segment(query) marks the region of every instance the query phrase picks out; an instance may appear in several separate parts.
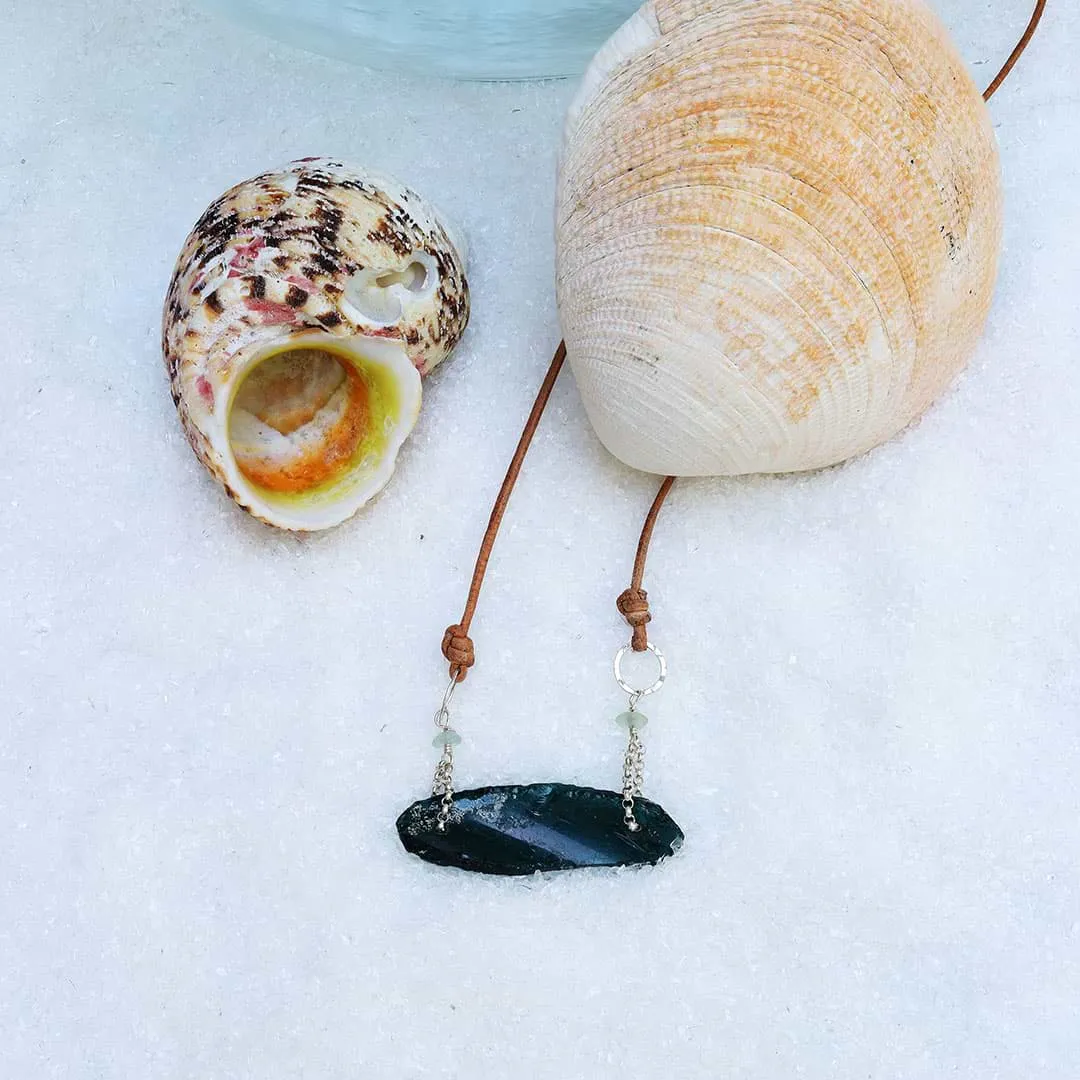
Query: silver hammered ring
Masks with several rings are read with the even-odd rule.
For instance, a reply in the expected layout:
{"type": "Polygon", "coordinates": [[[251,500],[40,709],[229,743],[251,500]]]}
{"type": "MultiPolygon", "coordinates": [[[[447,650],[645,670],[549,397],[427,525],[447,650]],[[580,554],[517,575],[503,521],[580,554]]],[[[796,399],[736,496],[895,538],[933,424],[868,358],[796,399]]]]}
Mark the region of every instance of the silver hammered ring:
{"type": "Polygon", "coordinates": [[[619,649],[614,659],[614,674],[619,687],[630,696],[636,699],[650,695],[658,691],[663,685],[667,677],[667,664],[663,653],[654,645],[650,643],[645,648],[655,656],[659,666],[659,673],[654,683],[646,688],[636,688],[626,682],[622,674],[622,662],[626,654],[631,650],[632,646],[628,644],[619,649]]]}

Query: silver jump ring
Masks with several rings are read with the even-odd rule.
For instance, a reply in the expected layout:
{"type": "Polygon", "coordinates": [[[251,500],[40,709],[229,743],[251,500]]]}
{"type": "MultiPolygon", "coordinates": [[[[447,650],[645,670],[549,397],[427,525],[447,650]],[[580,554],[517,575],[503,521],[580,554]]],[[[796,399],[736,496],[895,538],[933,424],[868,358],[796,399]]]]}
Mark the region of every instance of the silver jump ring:
{"type": "Polygon", "coordinates": [[[614,676],[621,689],[632,697],[635,701],[658,691],[663,685],[667,677],[667,664],[663,653],[650,642],[646,647],[655,657],[659,665],[659,675],[653,684],[646,688],[637,688],[627,683],[623,677],[621,667],[624,656],[631,650],[632,645],[625,645],[618,650],[614,662],[614,676]]]}

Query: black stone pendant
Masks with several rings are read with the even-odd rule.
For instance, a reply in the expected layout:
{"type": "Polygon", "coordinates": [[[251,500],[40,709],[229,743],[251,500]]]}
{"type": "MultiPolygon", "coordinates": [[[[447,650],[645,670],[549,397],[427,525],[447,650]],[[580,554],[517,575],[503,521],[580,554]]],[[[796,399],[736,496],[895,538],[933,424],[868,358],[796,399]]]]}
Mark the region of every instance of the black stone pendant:
{"type": "Polygon", "coordinates": [[[620,793],[562,784],[544,783],[528,785],[487,787],[454,793],[452,809],[445,830],[437,829],[441,797],[433,797],[413,803],[397,820],[397,831],[406,850],[431,863],[494,875],[520,875],[578,868],[653,865],[677,851],[683,840],[682,830],[658,804],[641,798],[634,799],[634,814],[641,828],[633,833],[623,821],[622,797],[620,793]]]}

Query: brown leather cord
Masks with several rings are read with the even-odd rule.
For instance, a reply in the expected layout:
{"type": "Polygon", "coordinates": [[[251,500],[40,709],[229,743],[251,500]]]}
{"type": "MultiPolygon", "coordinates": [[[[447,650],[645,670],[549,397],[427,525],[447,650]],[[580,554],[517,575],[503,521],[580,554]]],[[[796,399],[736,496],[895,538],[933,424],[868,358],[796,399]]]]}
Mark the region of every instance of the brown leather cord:
{"type": "MultiPolygon", "coordinates": [[[[475,650],[469,632],[475,614],[487,567],[501,523],[525,458],[566,358],[566,343],[560,343],[538,392],[494,504],[479,550],[463,614],[460,621],[448,627],[443,636],[442,651],[450,666],[450,677],[457,682],[462,682],[475,662],[475,650]]],[[[663,483],[648,515],[639,541],[631,586],[619,599],[619,609],[634,629],[634,648],[640,651],[646,648],[645,624],[650,620],[646,594],[641,587],[649,545],[657,517],[675,478],[669,476],[663,483]]]]}
{"type": "Polygon", "coordinates": [[[984,92],[983,97],[984,101],[988,101],[1004,82],[1023,53],[1034,35],[1042,18],[1046,5],[1046,0],[1037,0],[1034,12],[1028,25],[1023,35],[1001,69],[984,92]]]}
{"type": "Polygon", "coordinates": [[[442,653],[449,663],[451,679],[462,682],[475,662],[475,650],[469,632],[493,546],[508,503],[525,458],[566,357],[565,343],[560,343],[534,402],[492,510],[486,530],[480,546],[464,611],[461,620],[447,628],[442,641],[442,653]]]}
{"type": "Polygon", "coordinates": [[[646,518],[639,540],[634,565],[631,586],[620,595],[617,601],[617,607],[632,629],[632,649],[637,652],[645,651],[648,646],[647,625],[652,620],[646,592],[642,587],[646,561],[654,527],[662,507],[677,478],[669,475],[662,483],[646,518]]]}
{"type": "MultiPolygon", "coordinates": [[[[475,651],[469,632],[494,544],[511,495],[525,458],[566,358],[565,342],[558,347],[534,402],[492,510],[477,558],[462,619],[446,629],[442,643],[442,651],[450,666],[450,677],[457,682],[462,682],[475,662],[475,651]]],[[[647,625],[651,620],[647,594],[642,586],[649,548],[657,518],[676,478],[669,475],[662,483],[645,520],[636,551],[631,584],[618,598],[617,607],[632,629],[632,648],[640,653],[648,648],[647,625]]],[[[997,75],[982,95],[987,102],[1009,75],[1035,33],[1044,12],[1047,0],[1037,0],[1034,13],[1022,37],[997,75]]]]}

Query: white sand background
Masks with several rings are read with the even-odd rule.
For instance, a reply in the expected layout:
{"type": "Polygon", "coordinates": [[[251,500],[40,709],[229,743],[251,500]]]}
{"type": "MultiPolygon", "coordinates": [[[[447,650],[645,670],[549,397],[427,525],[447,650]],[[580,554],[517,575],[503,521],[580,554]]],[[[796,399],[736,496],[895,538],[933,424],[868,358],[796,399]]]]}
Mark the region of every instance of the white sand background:
{"type": "MultiPolygon", "coordinates": [[[[818,476],[680,484],[657,530],[648,583],[672,678],[648,711],[649,789],[685,827],[686,848],[660,870],[498,881],[432,869],[400,851],[392,822],[431,779],[430,717],[445,684],[438,642],[459,609],[492,496],[558,334],[553,302],[552,204],[555,149],[572,84],[460,85],[372,73],[266,41],[176,0],[10,0],[0,24],[0,647],[0,1075],[4,1080],[488,1078],[1075,1079],[1080,1075],[1080,461],[1080,11],[1068,0],[1052,0],[1042,33],[991,106],[1005,167],[1006,227],[999,288],[985,337],[964,380],[911,432],[857,462],[818,476]],[[207,478],[181,436],[158,352],[159,308],[176,252],[203,206],[233,182],[294,157],[325,152],[398,174],[458,219],[471,243],[474,319],[463,348],[428,382],[422,418],[385,496],[347,526],[310,539],[278,534],[244,517],[207,478]]],[[[622,705],[608,666],[626,631],[613,609],[655,481],[619,466],[596,442],[570,378],[560,384],[512,504],[474,630],[479,664],[458,697],[461,784],[551,779],[617,785],[622,742],[610,719],[622,705]]],[[[1029,15],[1026,3],[942,0],[937,5],[982,84],[995,72],[1029,15]]]]}

